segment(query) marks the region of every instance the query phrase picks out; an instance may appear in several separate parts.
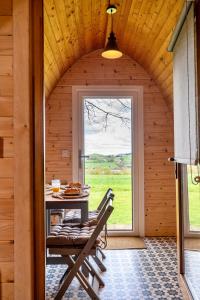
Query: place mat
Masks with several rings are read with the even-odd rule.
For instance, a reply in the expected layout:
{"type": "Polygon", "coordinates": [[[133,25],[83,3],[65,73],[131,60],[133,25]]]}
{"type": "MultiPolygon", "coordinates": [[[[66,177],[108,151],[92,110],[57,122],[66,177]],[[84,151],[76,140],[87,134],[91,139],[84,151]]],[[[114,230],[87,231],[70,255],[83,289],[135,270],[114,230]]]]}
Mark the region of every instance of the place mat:
{"type": "Polygon", "coordinates": [[[185,238],[184,241],[184,248],[188,250],[196,251],[200,251],[200,238],[185,238]]]}
{"type": "Polygon", "coordinates": [[[145,249],[147,248],[143,239],[144,238],[136,237],[107,237],[107,245],[106,249],[110,250],[127,249],[145,249]]]}

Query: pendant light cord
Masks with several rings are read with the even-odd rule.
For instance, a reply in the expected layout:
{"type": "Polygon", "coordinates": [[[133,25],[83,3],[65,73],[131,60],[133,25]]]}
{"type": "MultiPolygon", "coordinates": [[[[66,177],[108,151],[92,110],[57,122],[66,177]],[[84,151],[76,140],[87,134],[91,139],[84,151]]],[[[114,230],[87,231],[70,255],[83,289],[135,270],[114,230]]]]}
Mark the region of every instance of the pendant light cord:
{"type": "Polygon", "coordinates": [[[111,7],[111,32],[113,32],[113,11],[111,7]]]}

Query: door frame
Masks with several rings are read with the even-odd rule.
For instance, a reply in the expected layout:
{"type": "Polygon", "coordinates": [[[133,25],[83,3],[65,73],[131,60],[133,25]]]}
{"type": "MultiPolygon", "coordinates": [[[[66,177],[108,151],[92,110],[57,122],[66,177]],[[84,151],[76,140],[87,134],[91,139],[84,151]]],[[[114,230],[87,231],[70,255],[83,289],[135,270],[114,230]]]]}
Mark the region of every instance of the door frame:
{"type": "Polygon", "coordinates": [[[99,96],[97,95],[106,96],[114,96],[119,95],[132,97],[135,105],[136,111],[134,117],[134,125],[135,129],[134,134],[134,141],[136,157],[134,161],[134,165],[136,172],[136,178],[134,181],[134,188],[132,188],[136,190],[135,197],[139,200],[134,203],[136,212],[135,216],[136,222],[136,227],[135,231],[118,231],[112,232],[112,235],[135,235],[144,236],[144,135],[143,112],[143,86],[104,86],[101,85],[97,86],[73,86],[72,89],[72,152],[73,154],[72,159],[73,181],[79,181],[79,142],[79,133],[82,126],[81,121],[79,117],[81,113],[81,105],[79,104],[80,100],[84,96],[99,96]]]}
{"type": "Polygon", "coordinates": [[[44,66],[43,41],[44,36],[43,23],[43,0],[13,0],[13,38],[14,60],[13,65],[14,77],[13,81],[14,89],[14,143],[15,147],[14,168],[14,272],[14,299],[42,300],[45,299],[45,230],[44,215],[45,211],[44,202],[44,102],[44,74],[43,70],[44,66]]]}

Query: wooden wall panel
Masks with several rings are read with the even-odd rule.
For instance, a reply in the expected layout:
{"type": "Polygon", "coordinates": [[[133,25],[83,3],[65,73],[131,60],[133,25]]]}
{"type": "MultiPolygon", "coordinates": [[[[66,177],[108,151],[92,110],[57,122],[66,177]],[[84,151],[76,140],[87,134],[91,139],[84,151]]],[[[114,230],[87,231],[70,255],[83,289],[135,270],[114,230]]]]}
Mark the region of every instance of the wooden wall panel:
{"type": "Polygon", "coordinates": [[[4,16],[0,15],[0,35],[7,36],[12,35],[13,24],[12,23],[13,19],[12,21],[12,16],[4,16]]]}
{"type": "Polygon", "coordinates": [[[14,252],[14,203],[13,180],[13,174],[14,170],[13,165],[13,140],[13,102],[12,98],[13,94],[13,51],[12,20],[12,0],[1,0],[0,3],[0,137],[2,149],[0,159],[0,299],[5,300],[9,300],[14,299],[14,252]]]}
{"type": "Polygon", "coordinates": [[[9,35],[5,36],[0,36],[0,55],[12,55],[13,53],[13,43],[12,43],[13,41],[12,36],[8,36],[9,35]]]}
{"type": "Polygon", "coordinates": [[[1,289],[2,298],[0,299],[5,300],[10,300],[14,299],[14,287],[13,283],[2,283],[2,291],[1,289]]]}
{"type": "Polygon", "coordinates": [[[100,57],[100,52],[99,50],[84,56],[69,69],[60,80],[48,99],[46,103],[46,178],[48,182],[54,177],[70,181],[72,177],[72,124],[71,120],[72,116],[72,85],[142,85],[144,88],[144,158],[145,168],[144,172],[145,184],[145,234],[148,236],[176,235],[175,206],[175,183],[173,166],[168,161],[168,157],[173,156],[173,136],[172,115],[159,90],[152,79],[139,64],[126,56],[118,60],[113,61],[105,60],[100,57]],[[71,154],[69,158],[61,158],[62,149],[68,149],[71,154]]]}
{"type": "Polygon", "coordinates": [[[13,78],[10,76],[0,76],[0,96],[12,96],[13,94],[13,78]]]}
{"type": "Polygon", "coordinates": [[[4,241],[7,240],[14,240],[14,220],[6,220],[4,216],[0,221],[0,240],[4,241]]]}
{"type": "Polygon", "coordinates": [[[13,114],[13,104],[12,97],[0,97],[0,117],[11,117],[13,114]]]}
{"type": "Polygon", "coordinates": [[[13,199],[6,199],[0,198],[0,223],[2,219],[3,220],[13,220],[14,216],[14,203],[13,199]]]}
{"type": "Polygon", "coordinates": [[[14,242],[12,241],[0,241],[0,252],[1,262],[13,262],[14,260],[14,242]]]}
{"type": "Polygon", "coordinates": [[[6,117],[1,117],[0,120],[0,136],[6,137],[14,135],[13,134],[13,122],[12,118],[6,117]]]}
{"type": "Polygon", "coordinates": [[[0,16],[11,16],[12,14],[12,0],[1,0],[0,11],[0,16]]]}
{"type": "Polygon", "coordinates": [[[5,158],[9,158],[14,157],[14,142],[12,137],[6,137],[2,140],[4,140],[3,149],[3,155],[5,158]]]}
{"type": "Polygon", "coordinates": [[[10,283],[14,281],[14,264],[11,262],[2,262],[0,263],[1,277],[1,282],[4,283],[10,283]]]}

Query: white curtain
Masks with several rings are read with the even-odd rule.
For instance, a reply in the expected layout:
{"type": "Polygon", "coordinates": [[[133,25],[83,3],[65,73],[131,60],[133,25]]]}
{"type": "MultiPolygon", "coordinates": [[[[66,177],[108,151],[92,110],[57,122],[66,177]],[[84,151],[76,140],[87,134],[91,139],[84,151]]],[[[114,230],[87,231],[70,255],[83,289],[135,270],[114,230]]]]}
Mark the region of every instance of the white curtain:
{"type": "Polygon", "coordinates": [[[177,41],[174,49],[173,66],[173,79],[174,101],[174,128],[175,156],[176,161],[180,163],[191,164],[196,164],[198,156],[197,153],[197,148],[196,116],[197,113],[196,108],[196,78],[195,37],[194,14],[194,7],[192,5],[177,41]]]}

